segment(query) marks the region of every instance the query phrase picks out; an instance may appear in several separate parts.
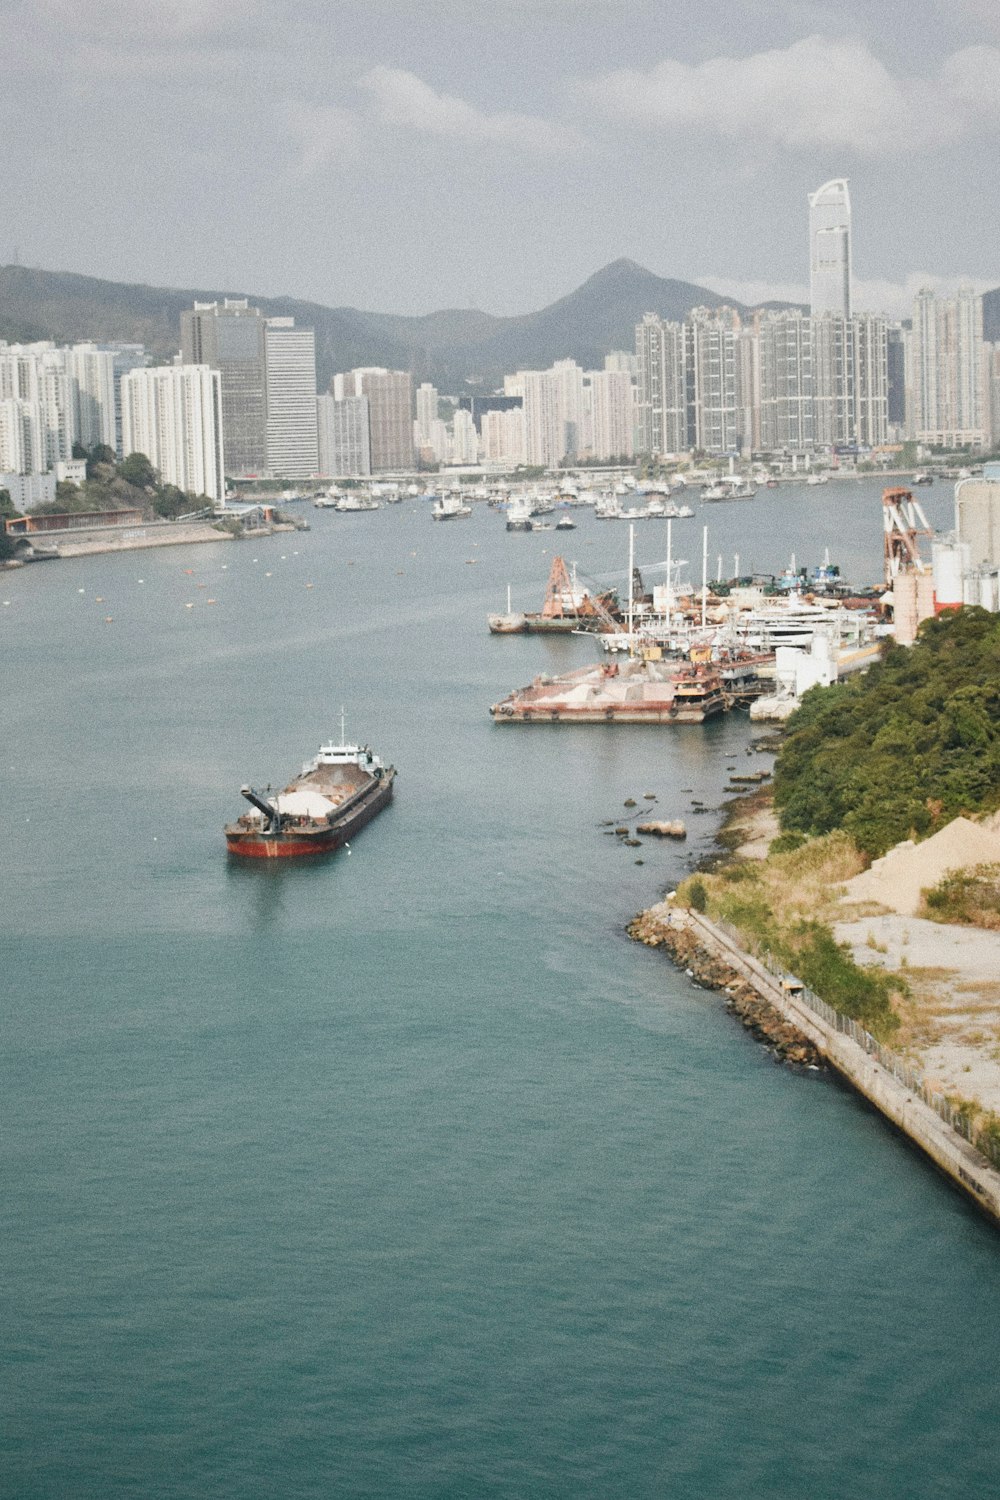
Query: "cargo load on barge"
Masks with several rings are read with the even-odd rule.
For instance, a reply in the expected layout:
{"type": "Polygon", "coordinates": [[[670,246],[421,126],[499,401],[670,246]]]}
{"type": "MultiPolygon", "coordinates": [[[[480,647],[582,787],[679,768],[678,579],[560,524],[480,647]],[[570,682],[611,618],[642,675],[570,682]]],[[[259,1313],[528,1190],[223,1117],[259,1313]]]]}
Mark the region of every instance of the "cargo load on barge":
{"type": "Polygon", "coordinates": [[[316,756],[304,765],[302,771],[279,793],[258,792],[246,784],[239,790],[253,808],[224,829],[229,854],[249,858],[301,858],[333,852],[344,844],[392,800],[395,772],[367,747],[343,743],[321,745],[316,756]]]}
{"type": "Polygon", "coordinates": [[[540,676],[491,707],[490,712],[496,723],[560,722],[583,723],[700,723],[726,711],[728,705],[721,675],[714,665],[656,661],[634,661],[585,667],[555,677],[540,676]]]}

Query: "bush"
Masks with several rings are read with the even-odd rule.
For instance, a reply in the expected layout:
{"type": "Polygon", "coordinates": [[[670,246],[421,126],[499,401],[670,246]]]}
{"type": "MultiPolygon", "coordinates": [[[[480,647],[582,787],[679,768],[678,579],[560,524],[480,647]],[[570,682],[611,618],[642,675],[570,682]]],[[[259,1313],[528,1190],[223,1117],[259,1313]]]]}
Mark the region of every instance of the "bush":
{"type": "Polygon", "coordinates": [[[933,888],[924,893],[925,916],[940,922],[972,925],[991,930],[1000,930],[1000,864],[984,864],[967,869],[950,872],[933,888]]]}
{"type": "Polygon", "coordinates": [[[696,877],[686,883],[685,895],[687,903],[692,909],[700,913],[705,913],[707,906],[707,893],[704,883],[696,877]]]}

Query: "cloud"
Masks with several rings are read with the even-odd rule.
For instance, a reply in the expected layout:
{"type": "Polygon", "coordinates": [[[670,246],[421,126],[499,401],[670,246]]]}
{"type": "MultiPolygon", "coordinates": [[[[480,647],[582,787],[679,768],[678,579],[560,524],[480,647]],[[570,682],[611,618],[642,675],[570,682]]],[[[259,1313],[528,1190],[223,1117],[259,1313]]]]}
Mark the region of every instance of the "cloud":
{"type": "Polygon", "coordinates": [[[987,45],[966,48],[945,58],[935,79],[895,78],[863,41],[813,35],[782,49],[760,52],[743,58],[719,57],[694,65],[667,58],[647,70],[618,70],[580,84],[584,96],[608,117],[669,132],[690,129],[722,136],[732,141],[781,146],[795,150],[836,149],[873,157],[893,152],[928,149],[955,141],[972,130],[995,125],[1000,106],[1000,51],[987,45]]]}
{"type": "Polygon", "coordinates": [[[572,132],[540,118],[514,113],[484,114],[459,97],[439,92],[411,72],[379,64],[358,80],[359,86],[367,92],[378,119],[383,123],[441,138],[454,138],[470,142],[492,142],[545,153],[561,152],[578,143],[572,132]]]}
{"type": "Polygon", "coordinates": [[[299,175],[308,175],[321,170],[337,166],[354,157],[359,138],[359,120],[353,113],[336,105],[313,106],[291,101],[285,107],[285,124],[290,134],[297,143],[299,153],[298,168],[299,175]]]}
{"type": "Polygon", "coordinates": [[[63,38],[106,39],[111,33],[119,45],[166,45],[214,36],[248,25],[259,19],[264,0],[113,0],[110,5],[104,0],[33,0],[23,8],[40,20],[54,25],[63,38]]]}

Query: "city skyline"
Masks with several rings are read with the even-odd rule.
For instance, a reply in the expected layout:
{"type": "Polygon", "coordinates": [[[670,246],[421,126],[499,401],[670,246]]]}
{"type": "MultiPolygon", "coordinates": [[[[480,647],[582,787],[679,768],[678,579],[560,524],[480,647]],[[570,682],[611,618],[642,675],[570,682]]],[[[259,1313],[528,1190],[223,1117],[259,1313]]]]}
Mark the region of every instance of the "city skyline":
{"type": "Polygon", "coordinates": [[[969,0],[760,6],[751,16],[727,0],[706,7],[682,0],[666,15],[646,0],[633,0],[625,18],[611,0],[513,0],[488,8],[477,0],[447,0],[421,9],[388,0],[362,8],[269,0],[138,0],[109,44],[103,17],[92,0],[7,0],[0,21],[10,85],[0,109],[9,143],[7,241],[0,258],[116,279],[184,286],[196,281],[382,310],[417,313],[458,305],[505,315],[543,306],[618,256],[749,302],[776,295],[808,301],[808,263],[797,207],[825,179],[849,178],[855,213],[854,308],[899,316],[921,284],[943,291],[966,281],[978,291],[1000,283],[1000,263],[988,214],[1000,110],[1000,24],[988,7],[969,0]],[[129,152],[120,150],[124,119],[129,121],[129,152]]]}

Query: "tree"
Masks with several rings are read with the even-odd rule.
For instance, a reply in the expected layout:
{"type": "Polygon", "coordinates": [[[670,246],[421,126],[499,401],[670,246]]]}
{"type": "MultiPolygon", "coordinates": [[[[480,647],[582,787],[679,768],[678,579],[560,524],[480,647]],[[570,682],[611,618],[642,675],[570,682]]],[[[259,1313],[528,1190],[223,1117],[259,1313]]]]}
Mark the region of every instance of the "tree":
{"type": "Polygon", "coordinates": [[[127,456],[118,467],[119,476],[137,488],[156,488],[158,480],[158,476],[147,456],[141,453],[132,453],[127,456]]]}

